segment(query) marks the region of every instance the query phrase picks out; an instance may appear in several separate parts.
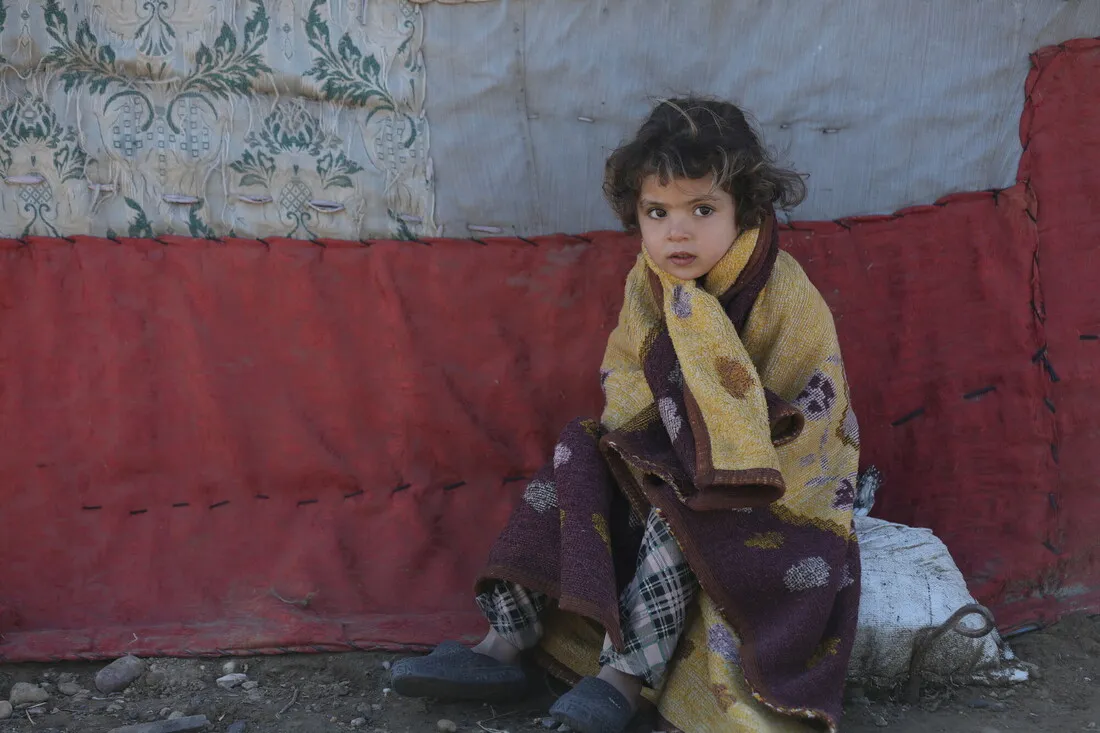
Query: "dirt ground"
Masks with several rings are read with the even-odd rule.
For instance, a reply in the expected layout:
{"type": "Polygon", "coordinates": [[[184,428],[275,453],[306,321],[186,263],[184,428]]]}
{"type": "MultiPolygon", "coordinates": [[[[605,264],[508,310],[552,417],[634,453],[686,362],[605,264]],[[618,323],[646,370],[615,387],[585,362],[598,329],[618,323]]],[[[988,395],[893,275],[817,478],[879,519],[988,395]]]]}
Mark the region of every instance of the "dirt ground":
{"type": "MultiPolygon", "coordinates": [[[[123,693],[107,696],[95,692],[93,677],[103,664],[67,663],[54,665],[28,664],[0,666],[0,699],[6,700],[12,685],[20,681],[43,685],[51,696],[43,706],[16,710],[10,719],[0,720],[0,733],[106,732],[123,725],[166,718],[173,713],[204,715],[212,722],[206,730],[221,733],[305,733],[358,730],[368,733],[426,733],[445,729],[477,733],[546,731],[542,722],[552,698],[565,689],[548,678],[529,700],[513,706],[463,705],[403,699],[388,692],[388,664],[396,654],[327,654],[234,659],[253,689],[219,687],[214,681],[224,673],[225,659],[150,659],[148,672],[123,693]],[[80,687],[88,692],[66,695],[80,687]]],[[[897,733],[1055,733],[1094,730],[1100,727],[1100,617],[1074,616],[1049,629],[1013,639],[1012,646],[1019,657],[1040,667],[1032,681],[1009,688],[926,689],[918,706],[905,706],[886,691],[848,689],[843,731],[854,733],[888,730],[897,733]]]]}

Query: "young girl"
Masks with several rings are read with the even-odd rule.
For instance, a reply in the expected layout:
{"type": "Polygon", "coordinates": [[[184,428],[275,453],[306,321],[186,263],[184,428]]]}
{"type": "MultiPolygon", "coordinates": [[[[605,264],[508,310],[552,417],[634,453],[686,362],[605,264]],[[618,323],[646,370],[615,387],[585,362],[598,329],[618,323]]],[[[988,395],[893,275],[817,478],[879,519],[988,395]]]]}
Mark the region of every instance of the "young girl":
{"type": "Polygon", "coordinates": [[[835,730],[857,615],[860,577],[858,547],[851,529],[859,440],[831,313],[796,262],[780,249],[773,205],[793,206],[805,193],[800,177],[775,166],[742,112],[734,104],[683,98],[658,104],[632,141],[612,153],[606,165],[605,193],[627,230],[640,234],[641,252],[627,280],[622,313],[607,346],[601,376],[607,402],[600,421],[574,421],[563,430],[551,461],[528,486],[477,584],[477,601],[492,629],[473,650],[448,641],[425,657],[402,660],[392,668],[394,690],[404,695],[493,701],[522,695],[527,684],[520,657],[528,652],[575,686],[551,707],[552,717],[581,733],[623,732],[644,700],[656,705],[666,731],[793,731],[810,725],[835,730]]]}

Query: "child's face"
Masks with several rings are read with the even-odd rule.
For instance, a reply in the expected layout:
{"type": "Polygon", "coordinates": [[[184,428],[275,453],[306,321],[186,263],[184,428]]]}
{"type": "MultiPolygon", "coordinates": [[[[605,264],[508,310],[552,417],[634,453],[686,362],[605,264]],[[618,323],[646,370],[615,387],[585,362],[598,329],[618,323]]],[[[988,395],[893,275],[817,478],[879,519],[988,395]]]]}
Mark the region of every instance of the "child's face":
{"type": "Polygon", "coordinates": [[[712,179],[674,179],[662,186],[657,176],[650,176],[643,181],[638,204],[638,218],[644,247],[649,256],[662,270],[680,279],[689,280],[701,277],[710,271],[731,247],[737,235],[734,200],[730,194],[715,186],[712,179]]]}

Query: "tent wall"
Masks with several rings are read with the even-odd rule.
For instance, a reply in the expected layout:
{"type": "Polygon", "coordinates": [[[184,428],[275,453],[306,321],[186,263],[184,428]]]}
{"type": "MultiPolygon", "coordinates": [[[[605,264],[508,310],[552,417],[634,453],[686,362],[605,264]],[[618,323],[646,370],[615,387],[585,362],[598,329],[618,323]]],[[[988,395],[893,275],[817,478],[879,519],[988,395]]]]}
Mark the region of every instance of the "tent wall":
{"type": "MultiPolygon", "coordinates": [[[[528,476],[540,465],[565,420],[599,409],[597,368],[637,244],[622,235],[599,231],[585,236],[374,242],[76,238],[8,240],[0,249],[1,473],[5,490],[0,546],[5,565],[0,593],[0,657],[13,660],[141,654],[183,654],[421,645],[482,630],[469,584],[528,476]]],[[[947,542],[980,599],[994,608],[1003,627],[1051,618],[1070,610],[1100,608],[1100,574],[1091,522],[1096,510],[1100,311],[1096,293],[1100,184],[1100,42],[1078,41],[1038,53],[1026,85],[1021,180],[1009,189],[961,194],[885,217],[797,223],[783,232],[782,244],[803,263],[835,312],[865,442],[864,461],[880,465],[887,479],[876,514],[933,528],[947,542]]]]}

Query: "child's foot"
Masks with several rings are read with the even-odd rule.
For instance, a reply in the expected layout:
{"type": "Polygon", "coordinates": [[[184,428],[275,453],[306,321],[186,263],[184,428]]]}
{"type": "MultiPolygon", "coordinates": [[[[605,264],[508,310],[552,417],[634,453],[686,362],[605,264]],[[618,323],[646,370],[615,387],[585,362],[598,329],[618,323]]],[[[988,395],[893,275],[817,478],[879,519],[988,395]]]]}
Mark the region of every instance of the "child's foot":
{"type": "Polygon", "coordinates": [[[473,648],[473,652],[489,656],[505,664],[518,664],[521,653],[520,649],[508,641],[494,630],[491,629],[483,640],[473,648]]]}
{"type": "Polygon", "coordinates": [[[585,677],[570,691],[557,700],[550,710],[551,716],[558,722],[567,725],[576,733],[621,733],[626,730],[634,716],[641,684],[636,678],[631,678],[637,685],[630,698],[614,684],[606,679],[602,671],[600,677],[585,677]]]}
{"type": "Polygon", "coordinates": [[[637,709],[643,684],[640,678],[618,670],[609,666],[603,666],[596,677],[612,685],[630,702],[632,710],[637,709]]]}
{"type": "Polygon", "coordinates": [[[522,697],[527,689],[527,679],[522,667],[515,663],[507,663],[487,654],[479,653],[455,642],[444,642],[427,656],[403,659],[394,664],[391,671],[391,685],[396,693],[410,697],[429,697],[450,700],[505,701],[522,697]]]}

